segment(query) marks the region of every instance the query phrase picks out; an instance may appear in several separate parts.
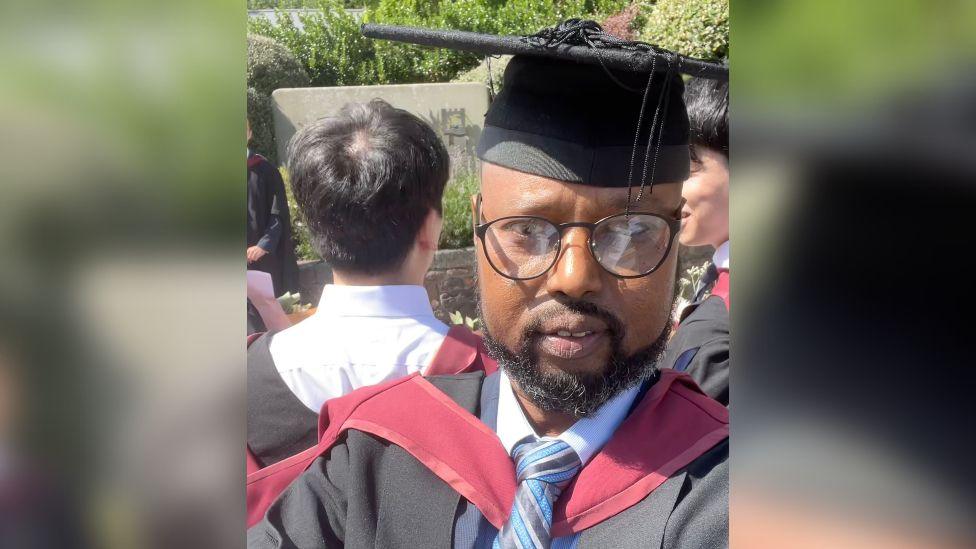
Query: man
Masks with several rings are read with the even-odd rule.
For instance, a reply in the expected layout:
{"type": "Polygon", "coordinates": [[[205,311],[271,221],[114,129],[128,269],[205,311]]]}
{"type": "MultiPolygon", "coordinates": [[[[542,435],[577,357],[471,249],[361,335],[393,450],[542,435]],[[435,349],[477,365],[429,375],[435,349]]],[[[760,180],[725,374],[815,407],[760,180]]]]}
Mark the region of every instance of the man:
{"type": "Polygon", "coordinates": [[[711,245],[715,250],[712,260],[690,304],[682,311],[679,328],[669,344],[668,357],[665,362],[677,370],[687,372],[706,393],[725,405],[729,404],[729,333],[729,311],[730,257],[728,200],[729,190],[728,83],[693,77],[687,84],[685,95],[691,131],[691,175],[684,183],[682,192],[685,202],[682,212],[680,241],[682,245],[693,246],[711,245]]]}
{"type": "Polygon", "coordinates": [[[434,131],[416,116],[376,99],[370,104],[348,104],[335,116],[321,119],[299,130],[288,146],[288,166],[295,199],[311,231],[314,245],[333,270],[333,283],[325,286],[316,312],[309,319],[277,333],[269,333],[254,340],[248,350],[248,442],[254,471],[315,445],[317,415],[324,402],[358,388],[405,376],[431,367],[450,329],[435,317],[422,281],[432,262],[441,230],[441,207],[443,191],[449,175],[449,155],[434,131]]]}
{"type": "MultiPolygon", "coordinates": [[[[263,157],[247,148],[247,242],[246,257],[248,270],[256,270],[270,273],[276,297],[290,291],[297,291],[297,266],[291,234],[291,224],[284,184],[278,169],[263,157]]],[[[248,304],[248,333],[263,331],[265,327],[253,305],[248,304]]],[[[247,142],[251,141],[252,133],[248,120],[247,125],[247,142]]]]}
{"type": "MultiPolygon", "coordinates": [[[[501,366],[499,373],[407,378],[331,401],[322,410],[319,445],[302,459],[286,464],[290,470],[307,468],[272,504],[267,496],[283,466],[248,487],[248,522],[261,521],[247,532],[249,547],[719,547],[727,545],[727,410],[699,392],[687,377],[657,370],[655,362],[667,340],[674,297],[675,252],[681,183],[688,175],[687,123],[675,58],[661,53],[661,70],[653,74],[621,70],[610,49],[585,57],[541,44],[547,55],[515,56],[506,69],[503,88],[490,107],[476,152],[483,162],[481,194],[473,198],[482,313],[488,350],[501,366]],[[636,148],[632,126],[646,102],[651,105],[636,148]],[[633,179],[648,186],[630,194],[628,162],[636,156],[633,179]]],[[[502,54],[513,38],[422,31],[425,35],[459,41],[455,47],[502,54]]],[[[592,22],[584,22],[592,44],[604,36],[592,22]]]]}

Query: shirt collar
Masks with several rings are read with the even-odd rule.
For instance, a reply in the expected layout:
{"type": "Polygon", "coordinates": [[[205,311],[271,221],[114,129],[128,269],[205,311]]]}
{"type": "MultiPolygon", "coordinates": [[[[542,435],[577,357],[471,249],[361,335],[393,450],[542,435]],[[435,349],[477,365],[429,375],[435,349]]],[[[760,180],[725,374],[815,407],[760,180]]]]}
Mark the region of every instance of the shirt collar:
{"type": "Polygon", "coordinates": [[[717,269],[729,270],[730,266],[730,241],[726,241],[715,250],[712,260],[717,269]]]}
{"type": "Polygon", "coordinates": [[[635,386],[617,395],[605,403],[591,416],[577,420],[570,428],[556,437],[539,437],[528,422],[516,398],[510,380],[502,369],[500,375],[498,409],[496,421],[496,433],[510,456],[516,445],[527,437],[543,440],[560,439],[574,449],[584,465],[604,446],[625,418],[639,390],[639,386],[635,386]]]}
{"type": "Polygon", "coordinates": [[[323,289],[316,315],[322,313],[330,316],[413,317],[434,316],[425,287],[413,285],[357,286],[326,284],[323,289]]]}

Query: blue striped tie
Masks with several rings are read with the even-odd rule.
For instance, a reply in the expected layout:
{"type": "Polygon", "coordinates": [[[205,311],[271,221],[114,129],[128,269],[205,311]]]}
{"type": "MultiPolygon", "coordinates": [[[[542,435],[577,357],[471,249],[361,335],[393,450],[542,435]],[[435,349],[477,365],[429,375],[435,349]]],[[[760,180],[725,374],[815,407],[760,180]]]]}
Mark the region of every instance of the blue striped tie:
{"type": "Polygon", "coordinates": [[[552,522],[553,506],[564,488],[579,471],[581,464],[579,456],[569,445],[559,440],[524,442],[515,448],[513,455],[518,483],[510,518],[500,531],[493,544],[494,549],[541,549],[550,547],[550,529],[552,522]]]}

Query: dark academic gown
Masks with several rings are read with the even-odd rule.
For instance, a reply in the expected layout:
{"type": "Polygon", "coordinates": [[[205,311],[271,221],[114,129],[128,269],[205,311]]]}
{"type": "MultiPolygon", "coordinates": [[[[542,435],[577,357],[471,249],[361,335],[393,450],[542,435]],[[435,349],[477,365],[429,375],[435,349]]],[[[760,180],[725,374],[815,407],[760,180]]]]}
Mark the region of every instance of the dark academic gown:
{"type": "Polygon", "coordinates": [[[684,309],[677,329],[669,344],[662,364],[668,365],[675,370],[689,374],[698,384],[705,393],[725,405],[729,406],[730,344],[729,291],[730,278],[727,270],[717,271],[714,280],[706,284],[695,300],[684,309]]]}
{"type": "MultiPolygon", "coordinates": [[[[320,443],[300,458],[285,460],[263,470],[264,476],[250,479],[247,492],[249,548],[282,547],[482,547],[507,520],[516,489],[515,466],[491,427],[497,406],[499,375],[476,372],[451,376],[411,376],[383,385],[364,388],[326,403],[319,418],[320,443]]],[[[728,545],[728,409],[704,395],[687,375],[663,369],[654,382],[646,385],[627,418],[604,447],[585,466],[556,502],[552,528],[553,538],[578,534],[577,547],[655,548],[724,547],[728,545]]]]}
{"type": "MultiPolygon", "coordinates": [[[[252,334],[248,339],[247,367],[247,471],[249,475],[314,446],[318,440],[318,413],[314,412],[298,399],[282,379],[273,361],[269,348],[274,333],[252,334]]],[[[452,326],[427,369],[431,375],[478,371],[495,372],[497,365],[487,354],[481,338],[463,326],[452,326]]]]}
{"type": "Polygon", "coordinates": [[[283,181],[277,169],[260,154],[250,153],[247,160],[248,177],[247,182],[247,247],[257,245],[268,232],[273,217],[277,217],[280,224],[280,232],[274,247],[259,260],[248,265],[248,269],[264,271],[271,275],[276,297],[288,292],[298,292],[298,272],[294,248],[289,210],[283,181]]]}

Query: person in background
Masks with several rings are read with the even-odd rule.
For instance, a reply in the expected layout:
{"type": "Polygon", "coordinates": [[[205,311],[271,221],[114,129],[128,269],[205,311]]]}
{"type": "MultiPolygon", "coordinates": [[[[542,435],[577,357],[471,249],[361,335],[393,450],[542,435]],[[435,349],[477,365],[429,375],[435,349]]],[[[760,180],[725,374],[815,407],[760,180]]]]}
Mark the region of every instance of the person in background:
{"type": "Polygon", "coordinates": [[[681,311],[678,329],[669,344],[667,363],[676,370],[686,372],[694,378],[706,393],[724,404],[729,404],[730,333],[729,325],[730,244],[729,239],[729,192],[728,83],[700,78],[691,78],[686,85],[685,95],[691,132],[691,175],[684,183],[681,194],[685,200],[682,210],[681,244],[687,246],[713,246],[715,252],[691,303],[681,311]]]}
{"type": "MultiPolygon", "coordinates": [[[[276,297],[291,291],[298,292],[298,273],[293,241],[289,209],[283,180],[277,168],[261,155],[247,148],[247,242],[246,257],[248,270],[264,271],[271,275],[276,297]]],[[[247,126],[247,140],[250,144],[252,132],[248,121],[247,126]]]]}
{"type": "Polygon", "coordinates": [[[334,282],[324,287],[316,313],[282,332],[265,334],[251,344],[248,351],[248,447],[261,468],[314,445],[318,413],[324,402],[358,388],[416,373],[431,364],[450,328],[435,317],[423,281],[435,255],[441,230],[442,195],[449,176],[449,154],[433,129],[417,117],[377,99],[367,104],[348,103],[336,116],[321,119],[301,129],[290,142],[287,162],[294,197],[311,232],[313,245],[332,269],[334,282]]]}

